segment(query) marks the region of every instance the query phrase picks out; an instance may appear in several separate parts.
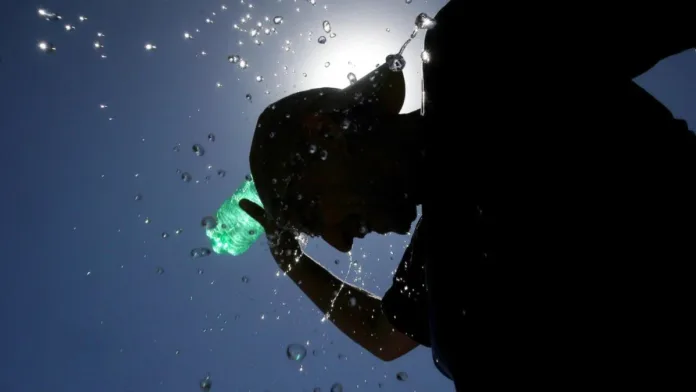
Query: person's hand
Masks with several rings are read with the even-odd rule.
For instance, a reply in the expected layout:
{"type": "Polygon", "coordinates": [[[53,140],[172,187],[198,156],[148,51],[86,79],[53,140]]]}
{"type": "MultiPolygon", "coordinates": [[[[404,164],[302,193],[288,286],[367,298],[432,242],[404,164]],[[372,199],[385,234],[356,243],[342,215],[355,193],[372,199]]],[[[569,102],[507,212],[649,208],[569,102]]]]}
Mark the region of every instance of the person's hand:
{"type": "Polygon", "coordinates": [[[278,263],[282,268],[286,266],[297,258],[302,255],[302,248],[298,239],[298,234],[290,230],[279,227],[274,220],[269,217],[261,206],[247,199],[242,199],[239,203],[240,207],[264,228],[272,254],[278,263]]]}

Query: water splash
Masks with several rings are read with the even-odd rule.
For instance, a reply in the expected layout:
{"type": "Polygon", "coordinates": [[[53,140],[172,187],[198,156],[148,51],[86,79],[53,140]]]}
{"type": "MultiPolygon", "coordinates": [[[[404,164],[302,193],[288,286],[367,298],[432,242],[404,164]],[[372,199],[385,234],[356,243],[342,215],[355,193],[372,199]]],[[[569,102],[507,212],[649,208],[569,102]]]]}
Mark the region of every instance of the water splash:
{"type": "MultiPolygon", "coordinates": [[[[434,27],[436,24],[435,20],[424,13],[420,13],[416,18],[414,28],[409,37],[404,43],[397,54],[388,56],[386,61],[393,63],[395,59],[399,59],[403,60],[403,54],[405,50],[412,41],[412,40],[416,38],[420,30],[428,30],[434,27]]],[[[426,96],[425,92],[424,71],[423,65],[429,61],[431,57],[424,58],[422,53],[421,58],[421,100],[420,115],[425,116],[425,106],[426,96]]],[[[394,71],[401,71],[405,65],[405,61],[397,61],[399,66],[389,67],[394,71]]]]}
{"type": "MultiPolygon", "coordinates": [[[[408,43],[417,36],[419,30],[422,29],[428,30],[436,26],[436,21],[424,13],[420,13],[417,17],[415,21],[415,26],[413,31],[410,37],[406,42],[402,48],[402,51],[408,43]]],[[[429,53],[427,57],[422,56],[427,53],[425,50],[421,55],[421,102],[420,115],[423,116],[425,115],[425,106],[426,98],[424,76],[424,64],[430,61],[429,53]]]]}
{"type": "Polygon", "coordinates": [[[349,260],[349,264],[348,269],[344,277],[341,282],[341,284],[330,304],[329,310],[326,313],[322,318],[321,321],[323,323],[328,320],[330,320],[332,310],[333,310],[336,301],[340,295],[341,291],[345,286],[350,273],[353,266],[355,264],[353,260],[352,251],[349,251],[348,254],[349,260]]]}
{"type": "Polygon", "coordinates": [[[436,23],[434,19],[429,16],[425,13],[421,13],[416,17],[415,24],[418,29],[423,29],[427,30],[432,28],[435,27],[436,23]]]}

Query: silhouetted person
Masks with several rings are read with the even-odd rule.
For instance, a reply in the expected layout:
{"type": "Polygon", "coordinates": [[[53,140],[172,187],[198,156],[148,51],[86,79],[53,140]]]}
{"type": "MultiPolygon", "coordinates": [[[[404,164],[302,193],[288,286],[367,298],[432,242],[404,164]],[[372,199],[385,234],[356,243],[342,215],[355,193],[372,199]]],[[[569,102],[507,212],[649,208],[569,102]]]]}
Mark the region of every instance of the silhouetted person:
{"type": "Polygon", "coordinates": [[[416,216],[416,205],[422,205],[422,218],[394,278],[394,284],[382,300],[356,287],[345,287],[330,313],[331,321],[348,336],[380,359],[391,360],[420,344],[431,346],[437,368],[453,379],[458,390],[494,389],[504,384],[562,389],[581,384],[619,386],[679,385],[691,374],[685,358],[693,351],[692,265],[696,260],[696,188],[692,183],[696,166],[696,137],[664,107],[631,80],[664,58],[694,46],[696,38],[675,12],[663,19],[649,15],[667,26],[642,25],[625,14],[617,18],[589,8],[556,17],[526,5],[519,9],[452,0],[435,17],[437,25],[426,34],[425,45],[432,59],[424,68],[427,104],[424,118],[417,112],[399,115],[404,95],[403,77],[382,67],[345,90],[317,89],[291,95],[266,109],[259,118],[250,155],[251,170],[266,211],[246,201],[241,206],[265,226],[277,262],[321,310],[327,313],[341,281],[300,251],[293,230],[321,237],[338,250],[349,251],[354,238],[370,233],[405,233],[416,216]]]}

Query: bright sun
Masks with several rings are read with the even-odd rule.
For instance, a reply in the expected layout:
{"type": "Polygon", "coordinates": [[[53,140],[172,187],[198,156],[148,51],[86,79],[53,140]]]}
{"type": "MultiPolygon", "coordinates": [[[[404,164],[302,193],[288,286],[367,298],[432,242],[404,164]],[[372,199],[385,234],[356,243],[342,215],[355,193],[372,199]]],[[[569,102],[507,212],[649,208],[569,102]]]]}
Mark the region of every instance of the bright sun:
{"type": "MultiPolygon", "coordinates": [[[[397,53],[404,41],[398,39],[395,35],[386,39],[382,38],[378,40],[364,34],[352,34],[349,39],[340,40],[336,38],[330,39],[323,45],[317,44],[312,48],[306,51],[306,55],[296,63],[297,69],[302,71],[298,77],[298,85],[303,90],[320,87],[327,87],[344,88],[349,85],[348,74],[353,73],[358,79],[375,69],[379,65],[383,63],[388,54],[397,53]],[[307,73],[308,77],[304,78],[302,73],[307,73]]],[[[421,71],[420,52],[422,45],[421,40],[414,40],[404,54],[407,64],[404,71],[407,89],[406,101],[402,112],[414,110],[420,107],[420,79],[421,71]]]]}

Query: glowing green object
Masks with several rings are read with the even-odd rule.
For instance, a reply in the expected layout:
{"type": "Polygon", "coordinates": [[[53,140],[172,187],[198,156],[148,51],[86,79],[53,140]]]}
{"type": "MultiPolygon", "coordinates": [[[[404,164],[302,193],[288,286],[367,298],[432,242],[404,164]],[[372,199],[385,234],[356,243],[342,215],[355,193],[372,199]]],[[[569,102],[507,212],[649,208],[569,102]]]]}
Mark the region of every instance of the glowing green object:
{"type": "Polygon", "coordinates": [[[244,182],[229,199],[225,201],[216,213],[217,225],[211,229],[206,229],[206,234],[210,240],[213,251],[218,254],[226,253],[235,256],[240,255],[247,251],[263,232],[263,227],[243,210],[239,205],[239,201],[244,198],[252,201],[263,207],[254,183],[251,179],[244,182]]]}

